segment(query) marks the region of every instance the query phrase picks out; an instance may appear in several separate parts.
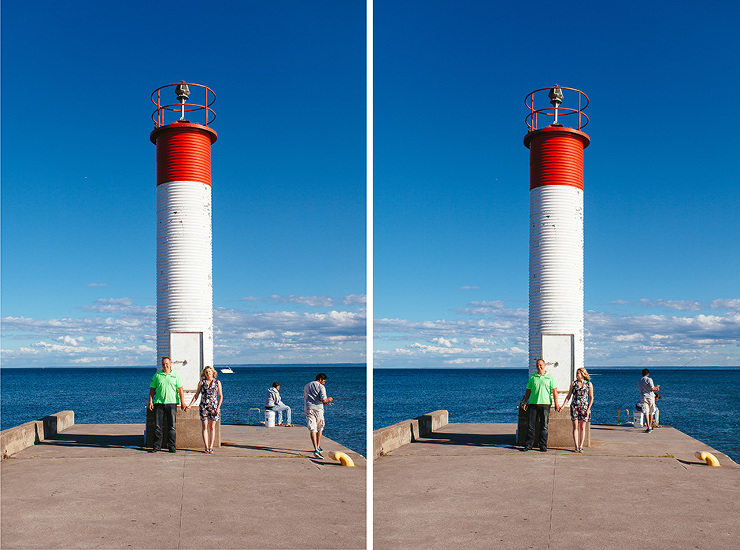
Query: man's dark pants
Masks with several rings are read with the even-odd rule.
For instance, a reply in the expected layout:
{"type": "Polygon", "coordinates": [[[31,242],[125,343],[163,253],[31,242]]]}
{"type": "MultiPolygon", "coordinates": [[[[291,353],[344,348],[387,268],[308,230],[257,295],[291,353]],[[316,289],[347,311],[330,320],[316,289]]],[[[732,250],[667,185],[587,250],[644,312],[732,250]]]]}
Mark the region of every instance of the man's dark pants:
{"type": "Polygon", "coordinates": [[[550,404],[527,404],[528,420],[528,428],[527,439],[525,445],[526,448],[532,448],[534,443],[535,431],[535,422],[538,421],[541,427],[538,447],[546,449],[547,445],[550,404]]]}
{"type": "Polygon", "coordinates": [[[176,448],[176,404],[154,404],[155,424],[153,449],[161,449],[163,436],[163,424],[167,432],[167,448],[171,450],[176,448]]]}

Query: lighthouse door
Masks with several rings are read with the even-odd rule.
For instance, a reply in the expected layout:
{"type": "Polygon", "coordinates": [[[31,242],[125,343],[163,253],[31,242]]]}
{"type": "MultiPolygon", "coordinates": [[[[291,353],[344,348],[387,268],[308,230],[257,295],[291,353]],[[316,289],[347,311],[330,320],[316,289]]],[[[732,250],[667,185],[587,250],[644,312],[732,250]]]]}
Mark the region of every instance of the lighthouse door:
{"type": "MultiPolygon", "coordinates": [[[[551,373],[555,378],[557,387],[559,393],[563,392],[567,393],[570,383],[575,378],[574,365],[574,335],[570,334],[542,334],[542,355],[547,365],[547,371],[551,373]]],[[[562,398],[560,402],[562,405],[562,398]]]]}
{"type": "Polygon", "coordinates": [[[199,332],[172,332],[170,335],[170,353],[173,371],[179,373],[183,385],[183,389],[191,394],[196,390],[200,377],[200,373],[203,367],[203,333],[199,332]]]}

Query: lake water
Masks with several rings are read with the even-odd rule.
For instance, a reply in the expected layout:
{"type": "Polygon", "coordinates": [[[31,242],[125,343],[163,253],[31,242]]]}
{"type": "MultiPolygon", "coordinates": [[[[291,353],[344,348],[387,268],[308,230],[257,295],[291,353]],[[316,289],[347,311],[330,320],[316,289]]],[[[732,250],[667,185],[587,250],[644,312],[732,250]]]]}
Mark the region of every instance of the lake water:
{"type": "MultiPolygon", "coordinates": [[[[64,410],[74,410],[76,424],[90,424],[145,423],[145,405],[148,400],[149,384],[156,369],[149,367],[125,368],[57,368],[35,369],[0,369],[1,429],[5,429],[64,410]]],[[[262,366],[232,365],[235,374],[218,373],[223,387],[222,423],[227,424],[247,423],[249,407],[263,408],[266,392],[274,380],[281,383],[281,398],[292,410],[294,424],[306,426],[303,410],[303,388],[319,371],[327,374],[326,392],[334,398],[334,405],[325,407],[326,423],[325,436],[365,456],[367,447],[366,428],[366,366],[323,365],[309,366],[262,366]]],[[[311,449],[309,437],[306,431],[306,449],[311,449]]],[[[253,411],[252,420],[256,422],[256,415],[253,411]]]]}
{"type": "MultiPolygon", "coordinates": [[[[373,418],[374,430],[439,409],[447,409],[451,423],[517,423],[517,401],[523,397],[528,377],[527,369],[374,369],[373,418]]],[[[718,450],[740,463],[740,400],[734,384],[740,372],[739,368],[695,368],[666,367],[650,369],[653,382],[661,385],[661,398],[659,402],[661,424],[672,426],[718,450]]],[[[597,424],[616,424],[618,409],[630,409],[630,420],[639,396],[637,382],[641,377],[641,368],[595,368],[589,370],[594,387],[594,404],[592,410],[592,423],[597,424]]]]}
{"type": "MultiPolygon", "coordinates": [[[[74,410],[76,423],[144,423],[149,383],[156,369],[149,367],[126,368],[82,368],[0,369],[0,428],[5,429],[64,410],[74,410]]],[[[453,422],[516,423],[516,402],[523,396],[528,376],[526,369],[375,369],[374,374],[374,429],[439,409],[447,409],[453,422]]],[[[335,398],[335,405],[326,409],[326,436],[367,457],[366,416],[366,371],[364,366],[260,366],[234,365],[234,374],[218,374],[224,388],[223,423],[247,423],[249,407],[263,407],[265,393],[273,381],[280,381],[283,400],[292,408],[294,424],[305,425],[302,388],[321,370],[328,375],[327,392],[335,398]]],[[[651,368],[653,381],[661,386],[661,423],[674,427],[740,461],[740,401],[732,384],[740,373],[740,368],[651,368]]],[[[618,409],[629,409],[631,415],[638,397],[637,383],[641,368],[590,369],[595,392],[592,420],[594,424],[616,424],[618,409]]],[[[307,450],[311,445],[306,434],[307,450]]]]}

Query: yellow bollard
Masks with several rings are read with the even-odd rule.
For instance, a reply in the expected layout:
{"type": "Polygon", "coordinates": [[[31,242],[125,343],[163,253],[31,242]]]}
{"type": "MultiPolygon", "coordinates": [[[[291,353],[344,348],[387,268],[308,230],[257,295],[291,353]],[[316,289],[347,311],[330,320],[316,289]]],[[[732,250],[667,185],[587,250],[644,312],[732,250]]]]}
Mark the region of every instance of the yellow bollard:
{"type": "Polygon", "coordinates": [[[351,458],[346,454],[342,452],[335,451],[331,451],[326,454],[332,459],[337,460],[344,466],[353,467],[355,466],[351,458]]]}
{"type": "Polygon", "coordinates": [[[710,466],[717,467],[721,466],[719,462],[715,456],[708,452],[704,452],[696,451],[695,455],[698,459],[703,460],[710,466]]]}

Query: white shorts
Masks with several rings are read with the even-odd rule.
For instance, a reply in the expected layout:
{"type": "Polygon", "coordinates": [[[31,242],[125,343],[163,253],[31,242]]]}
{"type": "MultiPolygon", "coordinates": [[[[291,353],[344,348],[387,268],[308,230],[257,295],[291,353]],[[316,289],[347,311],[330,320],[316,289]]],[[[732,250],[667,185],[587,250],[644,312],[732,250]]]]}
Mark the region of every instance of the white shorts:
{"type": "Polygon", "coordinates": [[[325,425],[324,416],[324,410],[308,409],[310,410],[305,411],[307,423],[308,428],[310,432],[318,432],[322,431],[325,425]]]}
{"type": "Polygon", "coordinates": [[[643,414],[647,416],[648,415],[652,416],[655,411],[655,404],[654,397],[645,396],[642,401],[641,406],[643,414]]]}

